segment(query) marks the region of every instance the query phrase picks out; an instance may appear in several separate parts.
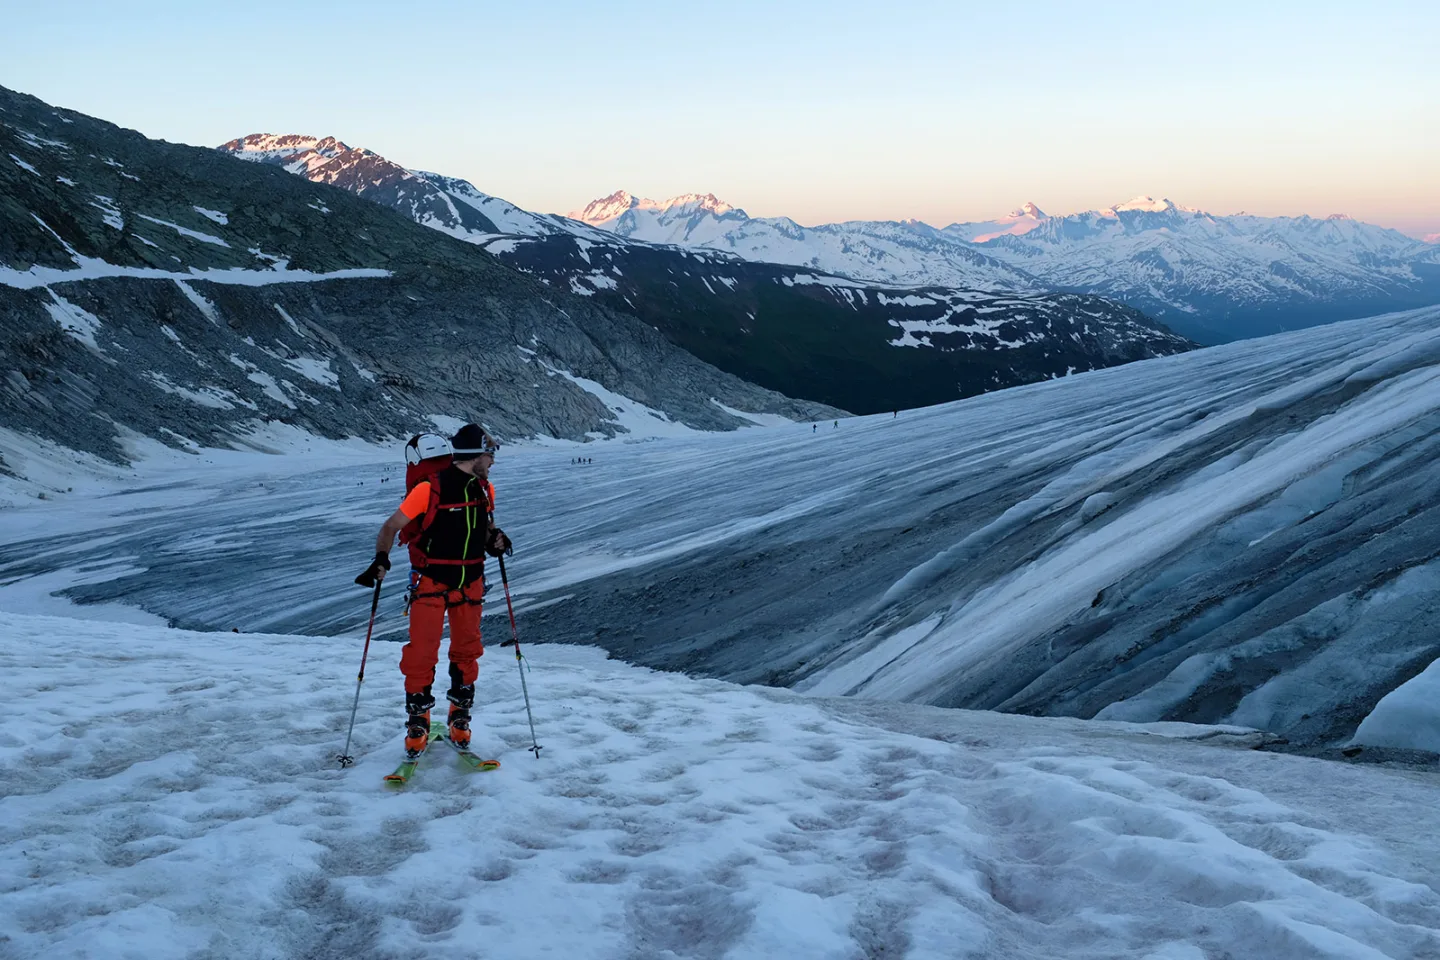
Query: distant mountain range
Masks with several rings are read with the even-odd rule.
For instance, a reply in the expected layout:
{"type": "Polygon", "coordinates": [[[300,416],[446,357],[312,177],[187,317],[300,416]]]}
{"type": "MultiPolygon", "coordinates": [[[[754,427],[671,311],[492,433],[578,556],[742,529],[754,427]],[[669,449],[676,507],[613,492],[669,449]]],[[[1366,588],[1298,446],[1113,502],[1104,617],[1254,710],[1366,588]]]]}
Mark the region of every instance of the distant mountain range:
{"type": "Polygon", "coordinates": [[[897,285],[946,285],[986,290],[1083,292],[1114,298],[1160,319],[1179,332],[1205,343],[1230,340],[1440,301],[1440,247],[1340,215],[1309,217],[1220,216],[1165,200],[1141,197],[1101,210],[1051,217],[1029,203],[1000,219],[936,227],[917,221],[854,221],[805,227],[786,217],[755,218],[711,195],[688,194],[657,203],[620,191],[570,214],[573,219],[625,238],[719,250],[747,259],[798,265],[868,281],[897,285]]]}
{"type": "Polygon", "coordinates": [[[395,210],[413,221],[476,244],[503,262],[550,285],[636,315],[701,359],[772,390],[864,413],[937,403],[996,389],[1191,349],[1194,345],[1136,311],[1097,297],[1049,294],[1030,283],[1017,294],[930,284],[922,286],[856,281],[822,270],[772,263],[691,245],[626,235],[614,225],[641,210],[665,216],[744,217],[710,195],[678,198],[664,206],[618,194],[592,204],[576,218],[527,213],[458,179],[414,170],[328,137],[254,134],[222,144],[221,151],[347,190],[395,210]]]}
{"type": "Polygon", "coordinates": [[[1105,296],[1142,311],[1197,342],[1222,342],[1440,301],[1440,245],[1335,214],[1323,218],[1217,215],[1170,201],[1143,196],[1100,210],[1051,217],[1030,202],[997,219],[935,227],[919,221],[851,221],[806,227],[786,217],[756,218],[710,194],[686,194],[655,202],[620,190],[565,216],[528,213],[461,180],[411,170],[329,138],[250,135],[220,148],[239,156],[276,163],[312,179],[343,186],[460,238],[483,242],[498,236],[542,236],[566,233],[596,242],[598,233],[625,240],[723,252],[748,261],[793,266],[890,288],[920,286],[1015,294],[1067,292],[1105,296]]]}

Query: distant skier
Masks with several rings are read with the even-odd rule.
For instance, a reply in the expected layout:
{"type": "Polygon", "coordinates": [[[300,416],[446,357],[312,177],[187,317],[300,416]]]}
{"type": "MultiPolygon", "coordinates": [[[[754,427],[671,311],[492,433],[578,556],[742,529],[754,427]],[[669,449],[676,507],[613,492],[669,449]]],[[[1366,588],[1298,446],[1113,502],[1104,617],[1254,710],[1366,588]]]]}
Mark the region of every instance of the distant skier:
{"type": "Polygon", "coordinates": [[[812,434],[818,430],[818,424],[816,424],[812,423],[812,434]]]}
{"type": "Polygon", "coordinates": [[[445,620],[450,624],[448,736],[458,747],[468,749],[479,657],[483,654],[480,626],[485,556],[502,557],[512,546],[504,532],[493,525],[494,487],[487,477],[499,445],[477,424],[466,424],[447,445],[443,438],[423,435],[411,439],[406,456],[422,478],[412,485],[398,510],[384,523],[376,539],[376,557],[357,583],[382,581],[391,565],[388,554],[397,534],[409,545],[412,568],[409,616],[409,642],[401,649],[400,668],[404,678],[406,717],[405,749],[408,758],[418,757],[429,743],[430,709],[435,701],[431,691],[445,620]]]}
{"type": "Polygon", "coordinates": [[[838,420],[833,421],[833,427],[838,430],[838,420]]]}

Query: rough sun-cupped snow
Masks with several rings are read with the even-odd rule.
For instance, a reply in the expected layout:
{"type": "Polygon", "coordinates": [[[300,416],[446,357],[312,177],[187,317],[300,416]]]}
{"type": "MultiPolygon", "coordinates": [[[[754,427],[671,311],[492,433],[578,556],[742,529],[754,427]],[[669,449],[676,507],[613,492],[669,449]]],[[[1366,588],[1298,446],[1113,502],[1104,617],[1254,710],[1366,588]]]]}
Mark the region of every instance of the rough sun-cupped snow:
{"type": "Polygon", "coordinates": [[[437,743],[403,792],[381,786],[398,757],[401,719],[394,644],[372,647],[347,770],[337,765],[352,702],[360,639],[189,633],[157,627],[4,613],[0,631],[0,695],[23,720],[0,732],[0,948],[11,958],[201,957],[504,958],[1133,958],[1137,960],[1415,958],[1440,952],[1433,778],[1246,751],[1244,731],[1049,720],[823,699],[654,672],[608,660],[596,649],[534,644],[525,648],[540,757],[534,757],[515,661],[500,649],[483,658],[475,745],[503,763],[494,773],[467,772],[437,743]]]}

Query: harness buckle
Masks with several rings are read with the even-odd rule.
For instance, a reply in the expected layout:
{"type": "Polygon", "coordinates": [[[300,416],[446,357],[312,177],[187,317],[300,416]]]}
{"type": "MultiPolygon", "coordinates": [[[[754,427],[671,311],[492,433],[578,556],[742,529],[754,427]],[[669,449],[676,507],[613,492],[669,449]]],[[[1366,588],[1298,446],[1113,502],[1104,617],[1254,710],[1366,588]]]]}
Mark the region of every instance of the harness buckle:
{"type": "Polygon", "coordinates": [[[412,605],[418,593],[418,585],[421,574],[420,571],[412,567],[411,569],[409,581],[404,597],[404,602],[402,616],[408,617],[412,605]]]}

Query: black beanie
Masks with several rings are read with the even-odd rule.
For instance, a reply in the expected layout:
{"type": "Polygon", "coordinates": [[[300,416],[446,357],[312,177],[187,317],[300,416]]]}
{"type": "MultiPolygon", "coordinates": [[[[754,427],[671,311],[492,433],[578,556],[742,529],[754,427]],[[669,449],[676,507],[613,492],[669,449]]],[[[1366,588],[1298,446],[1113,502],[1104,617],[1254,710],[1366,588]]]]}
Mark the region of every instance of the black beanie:
{"type": "Polygon", "coordinates": [[[485,453],[493,453],[497,446],[495,442],[479,424],[469,423],[464,426],[453,436],[451,443],[455,457],[459,459],[467,459],[485,453]]]}

